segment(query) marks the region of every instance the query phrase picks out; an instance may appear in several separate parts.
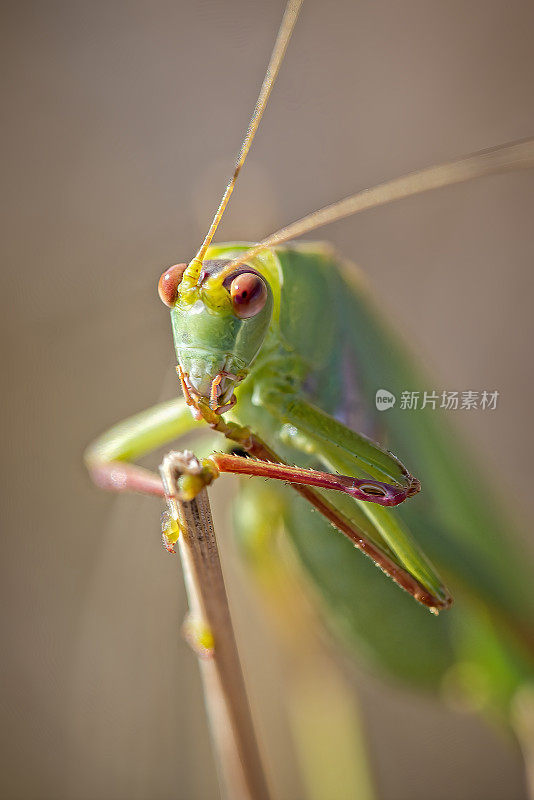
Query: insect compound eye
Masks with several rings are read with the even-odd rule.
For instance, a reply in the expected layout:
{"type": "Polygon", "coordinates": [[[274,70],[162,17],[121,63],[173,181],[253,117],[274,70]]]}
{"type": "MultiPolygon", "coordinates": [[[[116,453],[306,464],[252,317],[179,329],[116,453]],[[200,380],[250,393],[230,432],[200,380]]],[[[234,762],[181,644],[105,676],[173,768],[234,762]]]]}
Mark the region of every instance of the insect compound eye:
{"type": "Polygon", "coordinates": [[[233,279],[230,288],[230,292],[233,308],[236,315],[243,320],[254,316],[260,312],[264,306],[267,299],[267,289],[264,281],[259,275],[247,272],[239,275],[233,279]]]}
{"type": "Polygon", "coordinates": [[[162,273],[158,283],[158,294],[163,303],[169,307],[172,307],[176,301],[178,294],[178,288],[187,267],[187,263],[180,263],[170,267],[162,273]]]}

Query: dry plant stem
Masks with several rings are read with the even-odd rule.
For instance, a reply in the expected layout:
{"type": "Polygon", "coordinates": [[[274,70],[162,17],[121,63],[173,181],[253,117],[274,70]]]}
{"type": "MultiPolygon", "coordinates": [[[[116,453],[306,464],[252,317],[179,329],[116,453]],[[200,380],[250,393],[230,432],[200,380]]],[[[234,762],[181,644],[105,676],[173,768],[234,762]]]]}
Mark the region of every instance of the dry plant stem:
{"type": "Polygon", "coordinates": [[[534,800],[534,685],[526,684],[516,692],[511,705],[510,721],[523,755],[525,770],[525,776],[529,800],[534,800]]]}
{"type": "Polygon", "coordinates": [[[186,502],[178,498],[177,480],[182,473],[195,474],[201,465],[191,453],[170,452],[165,458],[160,468],[170,512],[180,524],[179,549],[188,598],[192,627],[203,626],[212,633],[214,645],[212,653],[206,656],[201,647],[194,648],[198,655],[204,690],[205,700],[222,788],[228,800],[269,800],[269,793],[261,762],[235,640],[207,492],[204,488],[193,500],[186,502]]]}

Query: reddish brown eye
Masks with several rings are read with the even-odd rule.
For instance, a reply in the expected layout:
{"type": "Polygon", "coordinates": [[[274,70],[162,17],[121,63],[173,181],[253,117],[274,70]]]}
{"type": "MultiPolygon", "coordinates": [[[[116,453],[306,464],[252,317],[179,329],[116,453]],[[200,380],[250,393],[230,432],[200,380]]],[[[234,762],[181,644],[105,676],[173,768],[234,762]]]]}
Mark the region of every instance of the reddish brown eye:
{"type": "Polygon", "coordinates": [[[162,273],[158,283],[158,294],[163,303],[169,307],[173,306],[177,298],[179,285],[182,279],[184,273],[187,267],[187,263],[180,263],[170,267],[162,273]]]}
{"type": "Polygon", "coordinates": [[[264,306],[267,298],[267,289],[264,281],[257,275],[253,273],[242,273],[233,280],[230,287],[230,293],[235,314],[239,317],[243,319],[249,318],[259,313],[264,306]]]}

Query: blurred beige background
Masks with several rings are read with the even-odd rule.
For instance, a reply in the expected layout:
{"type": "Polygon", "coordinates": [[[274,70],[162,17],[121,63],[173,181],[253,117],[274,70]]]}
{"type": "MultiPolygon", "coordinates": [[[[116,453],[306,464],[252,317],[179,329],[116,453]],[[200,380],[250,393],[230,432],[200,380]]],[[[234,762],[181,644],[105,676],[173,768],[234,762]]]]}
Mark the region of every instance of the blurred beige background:
{"type": "MultiPolygon", "coordinates": [[[[195,662],[178,633],[185,606],[178,564],[159,547],[159,503],[141,498],[115,499],[94,490],[81,467],[81,453],[87,442],[109,424],[158,400],[174,361],[167,315],[154,293],[162,267],[191,256],[203,236],[247,124],[282,11],[282,0],[174,2],[46,0],[2,3],[3,202],[1,322],[2,374],[2,713],[0,795],[7,800],[157,800],[201,800],[218,796],[212,761],[198,757],[207,735],[195,662]]],[[[353,191],[421,166],[534,133],[532,94],[534,6],[529,0],[411,1],[307,1],[283,69],[219,238],[255,239],[298,216],[353,191]]],[[[363,267],[380,301],[413,342],[443,389],[497,388],[502,394],[497,412],[455,415],[468,440],[514,501],[518,519],[526,520],[533,476],[532,376],[533,174],[494,177],[414,199],[335,224],[320,233],[363,267]]],[[[520,758],[510,743],[475,718],[384,686],[362,671],[358,685],[377,783],[384,800],[417,800],[428,797],[464,800],[522,800],[525,796],[520,758]]],[[[225,556],[243,659],[279,800],[304,800],[276,699],[281,668],[255,596],[235,558],[225,530],[225,556]]],[[[525,524],[524,548],[533,547],[525,524]]]]}

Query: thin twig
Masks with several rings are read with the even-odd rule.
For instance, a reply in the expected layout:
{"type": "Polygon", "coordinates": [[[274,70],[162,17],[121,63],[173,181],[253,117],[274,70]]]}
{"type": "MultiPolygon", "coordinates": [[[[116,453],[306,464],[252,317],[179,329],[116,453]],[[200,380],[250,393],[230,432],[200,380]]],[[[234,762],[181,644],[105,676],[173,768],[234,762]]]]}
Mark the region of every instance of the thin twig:
{"type": "Polygon", "coordinates": [[[512,699],[510,719],[512,728],[517,738],[524,760],[527,793],[530,800],[534,800],[534,685],[526,684],[517,691],[512,699]]]}
{"type": "Polygon", "coordinates": [[[269,793],[259,753],[235,640],[207,492],[205,488],[191,501],[182,501],[177,482],[181,475],[198,475],[200,466],[193,453],[169,452],[160,468],[170,513],[180,526],[179,549],[189,603],[190,615],[186,624],[186,636],[199,658],[206,705],[221,782],[227,797],[233,800],[269,800],[269,793]]]}

